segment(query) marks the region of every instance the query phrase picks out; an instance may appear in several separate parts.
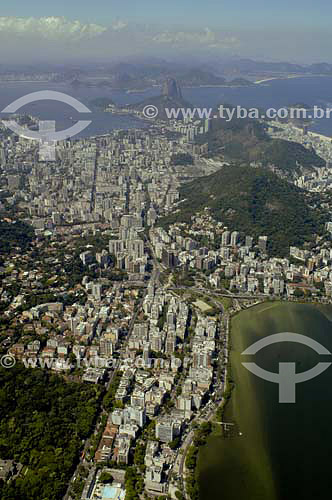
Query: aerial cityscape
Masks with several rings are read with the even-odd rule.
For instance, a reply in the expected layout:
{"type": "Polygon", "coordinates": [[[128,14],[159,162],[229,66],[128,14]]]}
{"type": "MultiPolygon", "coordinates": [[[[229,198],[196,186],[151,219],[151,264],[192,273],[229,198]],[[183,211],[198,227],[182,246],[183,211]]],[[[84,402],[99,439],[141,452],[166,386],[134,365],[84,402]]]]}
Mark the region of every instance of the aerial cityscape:
{"type": "Polygon", "coordinates": [[[264,6],[257,0],[250,6],[242,0],[228,6],[208,0],[205,6],[171,2],[168,7],[146,0],[138,7],[123,1],[66,4],[34,0],[28,5],[16,0],[2,9],[0,20],[1,55],[0,87],[0,500],[252,500],[327,499],[332,485],[329,471],[332,448],[331,354],[332,345],[332,58],[326,48],[332,40],[326,19],[332,8],[318,1],[315,8],[308,2],[264,6]]]}

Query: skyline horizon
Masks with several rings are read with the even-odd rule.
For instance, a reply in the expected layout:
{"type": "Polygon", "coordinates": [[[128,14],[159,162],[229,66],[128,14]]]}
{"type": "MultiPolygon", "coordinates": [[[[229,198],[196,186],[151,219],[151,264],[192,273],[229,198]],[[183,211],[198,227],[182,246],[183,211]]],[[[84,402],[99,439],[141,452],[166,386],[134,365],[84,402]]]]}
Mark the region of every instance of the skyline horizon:
{"type": "Polygon", "coordinates": [[[76,0],[68,6],[62,1],[55,6],[36,0],[23,7],[14,0],[10,5],[2,9],[0,19],[0,55],[3,63],[72,62],[81,60],[105,62],[130,58],[157,57],[162,59],[183,60],[194,57],[198,60],[210,60],[234,58],[252,59],[270,62],[285,62],[307,64],[322,62],[332,62],[329,49],[332,36],[326,22],[326,11],[332,10],[332,6],[320,13],[317,8],[308,7],[308,2],[294,2],[301,7],[297,10],[294,5],[276,9],[272,6],[263,8],[261,0],[254,0],[249,9],[238,9],[245,1],[239,0],[231,7],[209,0],[204,5],[198,4],[189,7],[187,0],[175,5],[173,0],[157,11],[150,0],[143,0],[139,9],[133,9],[127,1],[114,0],[111,5],[102,0],[96,0],[93,10],[85,4],[76,10],[76,0]]]}
{"type": "Polygon", "coordinates": [[[25,57],[7,60],[2,59],[1,65],[3,69],[14,67],[29,67],[32,69],[37,66],[44,68],[57,68],[70,66],[85,67],[93,67],[103,65],[116,66],[114,65],[125,64],[132,65],[165,64],[177,66],[183,65],[184,68],[195,68],[204,70],[211,69],[214,65],[216,66],[225,64],[247,62],[269,64],[287,64],[307,68],[314,65],[325,64],[332,65],[332,57],[328,58],[313,58],[305,60],[283,57],[274,57],[268,54],[259,56],[238,53],[217,55],[205,54],[198,54],[190,55],[186,54],[166,53],[162,51],[154,53],[147,53],[143,51],[141,53],[107,56],[109,55],[91,55],[87,58],[84,54],[68,56],[65,60],[61,55],[54,55],[52,59],[46,58],[37,59],[32,57],[28,62],[25,57]]]}

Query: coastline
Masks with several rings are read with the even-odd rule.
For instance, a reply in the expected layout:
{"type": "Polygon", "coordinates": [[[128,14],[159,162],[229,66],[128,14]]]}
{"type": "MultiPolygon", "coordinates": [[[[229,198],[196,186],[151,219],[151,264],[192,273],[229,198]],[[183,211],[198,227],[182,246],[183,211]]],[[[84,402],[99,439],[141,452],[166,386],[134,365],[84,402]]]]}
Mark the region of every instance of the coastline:
{"type": "Polygon", "coordinates": [[[319,138],[321,140],[326,140],[330,142],[332,141],[332,137],[327,136],[319,133],[315,132],[309,130],[308,133],[309,134],[310,134],[315,137],[319,138]]]}
{"type": "Polygon", "coordinates": [[[260,410],[260,405],[250,374],[239,370],[240,363],[238,359],[245,347],[246,336],[241,322],[246,321],[246,314],[253,314],[258,310],[266,308],[266,304],[272,302],[275,306],[280,305],[279,301],[266,300],[252,307],[234,311],[230,318],[230,333],[227,381],[222,403],[215,412],[216,419],[230,425],[223,430],[215,425],[206,445],[200,448],[199,456],[196,473],[200,491],[200,500],[209,500],[209,498],[229,500],[236,498],[246,490],[248,494],[248,500],[264,498],[264,500],[277,500],[275,484],[264,432],[257,432],[251,435],[251,429],[264,428],[260,410]],[[223,483],[224,489],[222,497],[216,483],[218,477],[223,483]],[[262,496],[257,495],[258,490],[262,496]]]}
{"type": "Polygon", "coordinates": [[[285,80],[301,78],[305,78],[324,77],[332,77],[332,75],[316,74],[289,74],[291,75],[278,76],[265,78],[258,80],[254,81],[253,83],[258,85],[272,81],[277,80],[285,80]]]}
{"type": "Polygon", "coordinates": [[[232,85],[222,84],[218,84],[212,85],[214,84],[190,85],[183,85],[182,88],[187,89],[193,89],[208,88],[206,89],[213,88],[244,88],[253,87],[255,83],[256,82],[249,82],[251,83],[240,85],[232,85]]]}
{"type": "MultiPolygon", "coordinates": [[[[272,81],[277,80],[285,80],[298,78],[302,78],[309,77],[309,75],[284,75],[286,76],[282,76],[270,77],[266,78],[255,81],[254,80],[254,84],[260,85],[261,84],[272,81]]],[[[315,75],[310,75],[313,76],[315,75]]]]}
{"type": "MultiPolygon", "coordinates": [[[[332,137],[328,136],[315,132],[308,130],[308,135],[310,135],[321,140],[325,141],[332,142],[332,137]]],[[[299,127],[297,127],[293,125],[293,128],[300,132],[303,132],[303,129],[299,127]]]]}

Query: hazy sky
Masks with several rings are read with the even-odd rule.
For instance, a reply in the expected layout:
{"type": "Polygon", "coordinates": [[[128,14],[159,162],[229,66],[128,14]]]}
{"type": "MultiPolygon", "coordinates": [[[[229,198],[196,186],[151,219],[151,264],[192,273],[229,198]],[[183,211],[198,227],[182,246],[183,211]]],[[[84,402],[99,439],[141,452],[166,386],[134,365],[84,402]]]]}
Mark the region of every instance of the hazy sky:
{"type": "Polygon", "coordinates": [[[106,60],[128,56],[145,55],[182,58],[192,54],[204,57],[225,57],[234,55],[272,60],[288,60],[294,62],[309,62],[324,61],[331,62],[332,31],[330,27],[332,3],[327,0],[281,0],[277,2],[266,0],[170,0],[166,1],[156,0],[64,0],[51,1],[44,0],[11,0],[0,7],[0,55],[3,60],[52,60],[87,58],[106,60]]]}

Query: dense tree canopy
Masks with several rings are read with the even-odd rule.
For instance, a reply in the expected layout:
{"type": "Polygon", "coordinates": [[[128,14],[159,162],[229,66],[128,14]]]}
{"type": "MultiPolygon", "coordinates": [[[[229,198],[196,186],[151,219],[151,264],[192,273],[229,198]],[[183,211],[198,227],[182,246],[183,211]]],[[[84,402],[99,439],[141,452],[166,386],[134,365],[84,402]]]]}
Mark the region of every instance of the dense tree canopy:
{"type": "Polygon", "coordinates": [[[34,235],[34,231],[32,227],[25,223],[20,221],[13,222],[13,223],[5,221],[0,221],[0,254],[7,253],[14,247],[21,247],[23,250],[27,248],[32,240],[34,235]]]}
{"type": "Polygon", "coordinates": [[[9,370],[0,368],[0,405],[1,409],[0,426],[0,459],[13,459],[25,466],[24,472],[16,480],[2,486],[0,494],[1,500],[57,500],[63,497],[69,479],[78,460],[82,442],[91,432],[97,410],[101,387],[66,381],[61,377],[51,374],[47,370],[26,369],[20,364],[9,370]]]}

